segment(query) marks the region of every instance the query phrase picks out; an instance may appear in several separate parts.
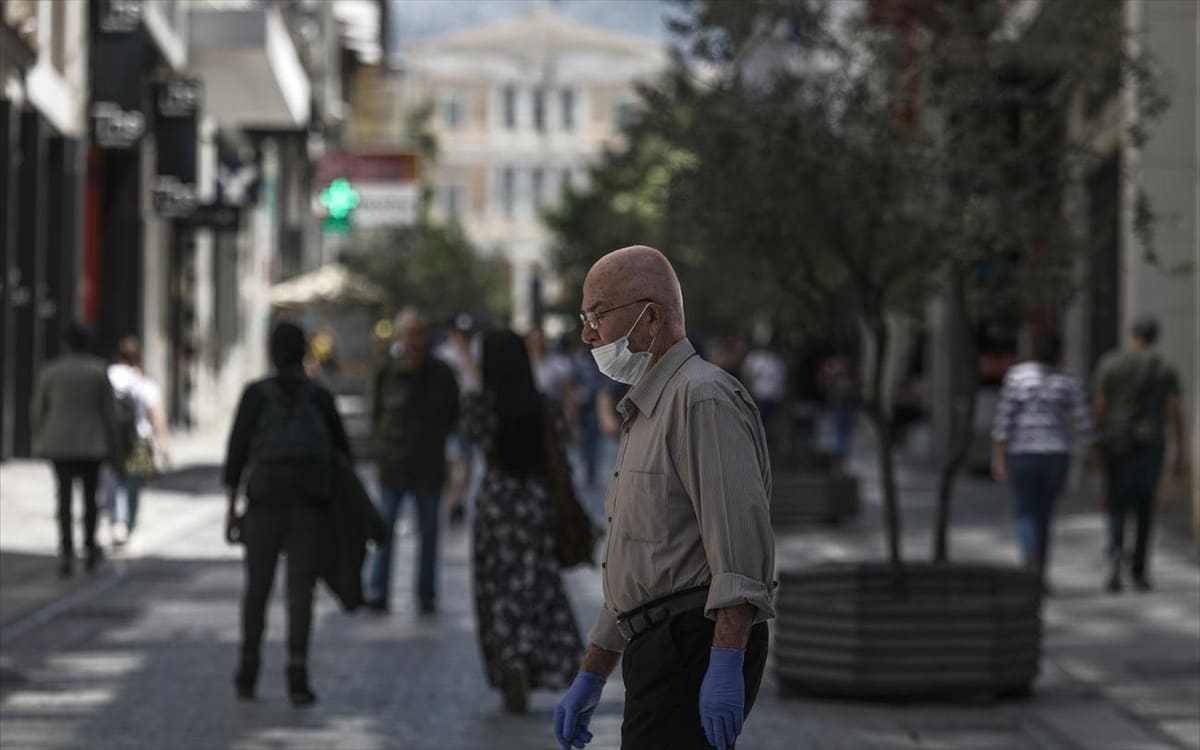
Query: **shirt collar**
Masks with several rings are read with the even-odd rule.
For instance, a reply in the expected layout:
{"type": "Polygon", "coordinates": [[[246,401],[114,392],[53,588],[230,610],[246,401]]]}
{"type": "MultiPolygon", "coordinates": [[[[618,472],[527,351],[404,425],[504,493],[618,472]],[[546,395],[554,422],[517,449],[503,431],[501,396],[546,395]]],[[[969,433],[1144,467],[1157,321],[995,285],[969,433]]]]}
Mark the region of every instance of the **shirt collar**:
{"type": "Polygon", "coordinates": [[[659,360],[645,373],[640,381],[632,387],[626,396],[620,403],[618,408],[627,419],[631,414],[631,406],[635,406],[639,411],[647,416],[651,416],[667,385],[682,365],[697,353],[686,336],[665,352],[659,360]]]}

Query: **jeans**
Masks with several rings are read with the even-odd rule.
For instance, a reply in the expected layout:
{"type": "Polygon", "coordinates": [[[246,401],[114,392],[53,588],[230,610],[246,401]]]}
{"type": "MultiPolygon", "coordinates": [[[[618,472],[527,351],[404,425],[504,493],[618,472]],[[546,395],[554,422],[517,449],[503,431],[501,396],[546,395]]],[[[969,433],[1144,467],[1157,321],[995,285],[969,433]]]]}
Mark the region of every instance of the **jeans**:
{"type": "Polygon", "coordinates": [[[97,489],[100,463],[97,459],[83,461],[54,461],[53,466],[57,478],[58,516],[60,539],[60,553],[66,555],[74,554],[72,504],[74,480],[79,479],[83,486],[84,512],[84,541],[87,549],[96,548],[95,534],[98,520],[97,489]]]}
{"type": "Polygon", "coordinates": [[[830,406],[830,415],[832,422],[834,437],[833,453],[840,460],[844,460],[850,451],[856,414],[855,406],[850,403],[835,403],[830,406]]]}
{"type": "Polygon", "coordinates": [[[245,586],[242,609],[242,661],[255,661],[259,659],[268,603],[280,554],[287,554],[287,615],[289,663],[297,664],[306,662],[311,628],[314,589],[318,575],[318,542],[321,531],[322,515],[319,509],[309,506],[255,506],[252,502],[243,522],[243,537],[245,544],[245,586]]]}
{"type": "Polygon", "coordinates": [[[1144,579],[1147,573],[1147,557],[1153,521],[1153,506],[1164,457],[1164,445],[1160,442],[1139,442],[1132,443],[1128,451],[1118,456],[1110,457],[1107,469],[1109,525],[1109,555],[1114,568],[1120,563],[1124,555],[1124,533],[1127,517],[1132,513],[1136,519],[1135,545],[1131,561],[1131,573],[1135,578],[1144,579]]]}
{"type": "Polygon", "coordinates": [[[436,575],[441,497],[439,489],[413,488],[409,491],[383,488],[381,495],[382,502],[381,513],[388,535],[386,543],[376,548],[369,563],[370,568],[365,597],[371,601],[380,601],[386,603],[389,599],[395,524],[400,514],[404,497],[411,492],[416,501],[419,521],[420,542],[417,584],[419,598],[422,603],[433,604],[436,599],[436,575]]]}
{"type": "Polygon", "coordinates": [[[1023,562],[1028,566],[1043,571],[1049,562],[1050,527],[1056,502],[1065,484],[1070,463],[1070,455],[1066,453],[1020,453],[1008,455],[1008,462],[1015,499],[1014,510],[1016,530],[1023,562]]]}
{"type": "Polygon", "coordinates": [[[138,513],[141,480],[136,477],[125,475],[118,478],[118,485],[115,492],[114,513],[115,522],[124,526],[132,533],[136,525],[138,513]]]}

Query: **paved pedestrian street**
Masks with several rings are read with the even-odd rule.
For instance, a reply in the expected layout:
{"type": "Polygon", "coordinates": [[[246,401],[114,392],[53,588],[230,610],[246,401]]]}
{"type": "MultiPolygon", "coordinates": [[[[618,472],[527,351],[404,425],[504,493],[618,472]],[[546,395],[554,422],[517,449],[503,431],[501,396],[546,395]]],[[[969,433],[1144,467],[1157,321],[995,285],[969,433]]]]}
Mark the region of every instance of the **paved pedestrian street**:
{"type": "MultiPolygon", "coordinates": [[[[217,441],[194,449],[190,465],[145,494],[143,536],[132,550],[112,558],[98,575],[61,584],[53,576],[53,517],[49,471],[41,464],[13,462],[0,469],[0,550],[4,550],[0,610],[0,747],[105,750],[314,749],[359,750],[554,748],[551,724],[556,694],[536,693],[528,716],[507,716],[483,681],[470,599],[469,538],[463,527],[447,531],[443,553],[439,613],[423,619],[414,612],[412,585],[413,534],[401,539],[391,615],[342,614],[324,589],[318,597],[312,672],[320,703],[309,711],[290,708],[283,685],[282,573],[277,579],[258,703],[236,702],[230,682],[237,651],[241,551],[222,542],[223,501],[217,486],[217,441]]],[[[1200,750],[1200,573],[1185,544],[1164,534],[1153,565],[1159,588],[1152,594],[1110,597],[1100,593],[1102,519],[1088,504],[1075,500],[1058,524],[1053,596],[1046,605],[1046,657],[1034,697],[1024,702],[892,705],[781,698],[771,669],[739,747],[788,750],[1033,750],[1200,750]]],[[[958,559],[1014,559],[1005,489],[969,477],[963,484],[954,539],[958,559]]],[[[865,506],[860,520],[841,528],[779,537],[780,566],[882,552],[879,511],[871,481],[864,481],[865,506]]],[[[931,475],[909,471],[902,476],[911,556],[926,554],[933,485],[931,475]]],[[[611,681],[593,721],[594,748],[618,748],[622,692],[618,673],[611,681]]],[[[581,625],[585,630],[600,603],[598,572],[585,569],[568,574],[569,587],[581,625]]],[[[873,469],[866,461],[855,468],[868,477],[873,469]]]]}

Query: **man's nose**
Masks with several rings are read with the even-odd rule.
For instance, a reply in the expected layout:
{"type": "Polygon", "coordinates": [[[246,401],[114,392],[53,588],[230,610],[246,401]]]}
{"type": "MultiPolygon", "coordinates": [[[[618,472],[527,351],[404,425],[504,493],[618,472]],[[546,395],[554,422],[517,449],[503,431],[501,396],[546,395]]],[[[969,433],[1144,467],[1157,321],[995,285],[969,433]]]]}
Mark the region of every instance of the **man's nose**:
{"type": "Polygon", "coordinates": [[[584,343],[590,346],[592,346],[599,341],[599,333],[589,325],[584,325],[581,334],[581,338],[584,343]]]}

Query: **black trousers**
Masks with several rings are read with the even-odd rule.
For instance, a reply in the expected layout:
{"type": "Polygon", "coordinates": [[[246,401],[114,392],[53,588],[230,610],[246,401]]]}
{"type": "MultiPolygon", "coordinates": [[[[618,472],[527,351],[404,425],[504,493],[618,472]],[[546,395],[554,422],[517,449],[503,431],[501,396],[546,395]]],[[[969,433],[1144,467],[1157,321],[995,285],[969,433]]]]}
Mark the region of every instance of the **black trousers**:
{"type": "Polygon", "coordinates": [[[1140,579],[1147,575],[1150,542],[1153,526],[1155,497],[1161,473],[1165,449],[1161,442],[1140,442],[1134,442],[1126,453],[1109,459],[1108,469],[1109,553],[1113,567],[1121,565],[1125,547],[1125,529],[1128,516],[1132,514],[1136,520],[1134,547],[1130,564],[1132,575],[1140,579]]]}
{"type": "Polygon", "coordinates": [[[67,555],[74,554],[72,505],[73,487],[75,480],[79,479],[83,486],[84,510],[84,541],[87,548],[92,550],[96,545],[95,536],[98,516],[97,495],[98,474],[100,464],[98,460],[53,461],[58,487],[58,517],[60,537],[60,553],[67,555]]]}
{"type": "Polygon", "coordinates": [[[314,590],[317,577],[318,538],[321,531],[321,512],[316,508],[304,506],[276,506],[256,507],[252,502],[243,522],[242,532],[245,545],[245,588],[242,609],[242,660],[256,660],[260,657],[262,637],[266,624],[266,613],[279,556],[287,554],[287,618],[289,663],[306,662],[311,629],[314,590]]]}
{"type": "MultiPolygon", "coordinates": [[[[625,687],[625,707],[622,728],[621,750],[711,750],[702,727],[699,714],[700,687],[707,671],[715,624],[697,610],[680,616],[631,641],[623,656],[623,676],[625,687]]],[[[749,715],[761,683],[766,663],[769,634],[766,622],[753,626],[747,647],[743,670],[745,685],[745,716],[749,715]]]]}

